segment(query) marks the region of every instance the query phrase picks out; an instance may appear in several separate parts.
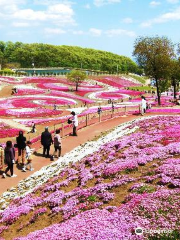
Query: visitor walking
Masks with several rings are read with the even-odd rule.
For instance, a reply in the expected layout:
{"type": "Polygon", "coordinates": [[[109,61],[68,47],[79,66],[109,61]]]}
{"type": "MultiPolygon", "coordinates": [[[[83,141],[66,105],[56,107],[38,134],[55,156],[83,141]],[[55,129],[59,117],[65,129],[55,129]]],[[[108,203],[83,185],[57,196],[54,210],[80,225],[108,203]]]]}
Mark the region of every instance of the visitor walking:
{"type": "Polygon", "coordinates": [[[7,141],[6,144],[5,151],[4,149],[5,164],[7,164],[7,167],[4,173],[3,174],[3,178],[6,178],[7,175],[6,175],[9,170],[10,170],[11,177],[15,177],[18,176],[13,173],[14,172],[13,168],[15,161],[15,152],[14,148],[12,144],[12,141],[7,141]]]}
{"type": "Polygon", "coordinates": [[[77,130],[78,124],[78,120],[77,116],[73,110],[71,113],[73,117],[72,118],[73,130],[73,134],[71,135],[76,136],[77,136],[77,130]]]}
{"type": "Polygon", "coordinates": [[[31,132],[34,133],[36,132],[36,126],[34,122],[32,122],[32,128],[31,132]]]}
{"type": "Polygon", "coordinates": [[[101,107],[98,107],[97,113],[100,115],[102,111],[101,107]]]}
{"type": "Polygon", "coordinates": [[[16,141],[17,145],[16,143],[18,150],[18,157],[16,163],[19,164],[21,159],[22,161],[22,165],[24,165],[25,157],[25,153],[26,141],[26,137],[23,136],[23,131],[19,131],[19,135],[16,139],[16,141]]]}
{"type": "Polygon", "coordinates": [[[46,156],[47,158],[51,156],[49,154],[50,148],[50,147],[53,142],[51,134],[48,130],[48,127],[45,127],[45,131],[41,134],[41,143],[43,146],[43,156],[46,156]]]}
{"type": "Polygon", "coordinates": [[[141,115],[144,115],[145,111],[146,113],[147,104],[146,100],[144,96],[140,97],[142,98],[141,105],[141,115]]]}
{"type": "Polygon", "coordinates": [[[115,109],[113,101],[112,104],[112,112],[114,112],[114,107],[115,109]]]}
{"type": "Polygon", "coordinates": [[[58,157],[62,156],[61,155],[61,151],[62,143],[60,135],[60,129],[57,129],[54,136],[54,147],[53,160],[55,156],[55,153],[56,155],[58,150],[58,157]]]}
{"type": "Polygon", "coordinates": [[[22,169],[23,172],[26,172],[27,167],[29,166],[29,170],[32,171],[35,169],[32,167],[32,152],[35,150],[31,148],[32,143],[29,141],[27,141],[26,146],[26,158],[27,162],[22,169]]]}

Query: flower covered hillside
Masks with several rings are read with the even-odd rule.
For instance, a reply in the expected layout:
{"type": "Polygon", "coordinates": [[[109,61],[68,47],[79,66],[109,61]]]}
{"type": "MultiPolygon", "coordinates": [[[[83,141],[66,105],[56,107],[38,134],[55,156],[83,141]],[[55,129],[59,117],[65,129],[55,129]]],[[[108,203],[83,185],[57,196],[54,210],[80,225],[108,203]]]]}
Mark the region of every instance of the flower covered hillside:
{"type": "Polygon", "coordinates": [[[14,199],[8,207],[1,214],[0,223],[1,239],[31,240],[34,239],[60,239],[65,240],[70,239],[74,240],[97,239],[111,239],[115,240],[134,239],[179,239],[179,228],[180,216],[179,212],[180,196],[180,149],[179,144],[180,134],[177,130],[180,125],[180,116],[165,116],[159,117],[143,118],[125,126],[131,133],[120,138],[117,133],[116,138],[104,144],[95,152],[84,157],[79,162],[73,162],[59,173],[44,184],[38,187],[33,191],[25,196],[14,199]],[[144,232],[139,236],[136,231],[137,228],[141,228],[144,232]]]}

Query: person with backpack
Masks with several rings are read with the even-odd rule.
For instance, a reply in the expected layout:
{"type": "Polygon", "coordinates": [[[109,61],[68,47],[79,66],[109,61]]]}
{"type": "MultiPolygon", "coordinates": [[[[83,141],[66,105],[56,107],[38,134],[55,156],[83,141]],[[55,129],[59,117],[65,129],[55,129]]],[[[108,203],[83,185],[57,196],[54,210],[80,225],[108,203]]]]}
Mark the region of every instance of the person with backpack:
{"type": "Polygon", "coordinates": [[[16,141],[17,145],[16,143],[18,150],[18,157],[16,163],[18,164],[20,163],[20,159],[22,160],[22,164],[24,167],[25,157],[25,153],[26,141],[26,137],[23,136],[23,131],[19,131],[19,135],[16,139],[16,141]]]}
{"type": "Polygon", "coordinates": [[[60,135],[60,129],[57,129],[54,136],[54,147],[53,160],[55,156],[55,153],[56,155],[58,150],[58,157],[62,156],[61,155],[61,151],[62,143],[60,135]]]}
{"type": "Polygon", "coordinates": [[[5,164],[7,164],[7,167],[4,173],[3,174],[3,178],[6,178],[7,175],[6,175],[9,170],[10,170],[11,177],[15,177],[18,176],[14,174],[14,169],[13,171],[15,160],[15,150],[13,146],[12,141],[7,141],[6,144],[6,148],[5,146],[4,152],[5,164]]]}

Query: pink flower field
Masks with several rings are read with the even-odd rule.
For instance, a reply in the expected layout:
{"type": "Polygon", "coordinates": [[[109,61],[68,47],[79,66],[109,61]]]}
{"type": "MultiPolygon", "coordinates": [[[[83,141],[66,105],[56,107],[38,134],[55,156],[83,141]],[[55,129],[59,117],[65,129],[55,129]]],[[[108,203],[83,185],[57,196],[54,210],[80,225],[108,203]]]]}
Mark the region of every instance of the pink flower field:
{"type": "Polygon", "coordinates": [[[179,230],[180,216],[179,212],[180,198],[180,148],[179,144],[180,136],[180,116],[162,116],[134,121],[125,127],[126,130],[133,130],[131,134],[127,134],[114,140],[101,145],[100,149],[95,152],[84,157],[81,160],[66,167],[57,175],[25,196],[14,199],[6,209],[1,213],[0,224],[1,239],[6,239],[10,231],[14,239],[19,240],[50,239],[48,240],[59,239],[65,240],[106,239],[120,240],[129,239],[163,239],[179,239],[179,230]],[[142,228],[143,233],[138,235],[137,229],[142,228]]]}

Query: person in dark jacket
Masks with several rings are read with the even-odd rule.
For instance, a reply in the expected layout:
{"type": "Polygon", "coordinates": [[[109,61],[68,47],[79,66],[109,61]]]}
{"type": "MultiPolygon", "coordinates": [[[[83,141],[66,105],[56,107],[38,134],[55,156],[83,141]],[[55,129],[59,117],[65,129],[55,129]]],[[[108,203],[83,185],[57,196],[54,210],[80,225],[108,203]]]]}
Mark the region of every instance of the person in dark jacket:
{"type": "Polygon", "coordinates": [[[6,178],[6,175],[9,170],[10,170],[11,177],[15,177],[18,175],[13,174],[13,166],[15,162],[15,151],[11,141],[7,141],[6,144],[6,146],[4,152],[5,164],[7,164],[7,167],[4,173],[3,174],[3,178],[6,178]]]}
{"type": "Polygon", "coordinates": [[[31,132],[34,133],[36,132],[36,126],[34,122],[32,122],[32,128],[31,132]]]}
{"type": "Polygon", "coordinates": [[[46,153],[47,151],[47,153],[46,157],[50,157],[49,155],[50,147],[53,142],[51,134],[48,130],[48,127],[46,127],[44,132],[42,132],[41,137],[41,143],[43,146],[43,155],[44,157],[46,153]]]}
{"type": "Polygon", "coordinates": [[[23,131],[19,131],[19,135],[16,139],[17,146],[18,150],[18,157],[17,161],[18,165],[20,163],[20,159],[22,159],[22,165],[24,165],[25,159],[25,153],[26,141],[26,137],[23,136],[23,131]]]}

